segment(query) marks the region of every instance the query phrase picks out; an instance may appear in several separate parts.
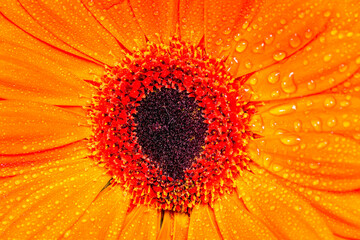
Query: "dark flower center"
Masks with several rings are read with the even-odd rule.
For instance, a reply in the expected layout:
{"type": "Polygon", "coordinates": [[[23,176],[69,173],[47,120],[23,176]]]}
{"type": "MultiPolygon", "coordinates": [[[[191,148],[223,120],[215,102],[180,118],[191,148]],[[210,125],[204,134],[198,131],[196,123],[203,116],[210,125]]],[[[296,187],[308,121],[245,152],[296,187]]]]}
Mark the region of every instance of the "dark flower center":
{"type": "Polygon", "coordinates": [[[175,179],[182,179],[184,176],[184,171],[190,167],[195,157],[198,156],[205,143],[206,132],[208,129],[208,124],[204,123],[204,119],[201,108],[197,104],[194,98],[190,97],[184,92],[180,92],[173,89],[162,88],[160,91],[151,92],[141,101],[139,106],[136,108],[137,112],[134,116],[134,120],[136,125],[136,133],[139,145],[142,147],[142,151],[149,156],[151,160],[157,162],[163,171],[164,175],[169,176],[175,179]]]}
{"type": "Polygon", "coordinates": [[[106,68],[106,73],[102,78],[100,83],[94,83],[97,91],[88,110],[93,132],[89,145],[94,160],[107,169],[108,174],[113,177],[111,184],[125,189],[131,196],[132,205],[149,204],[158,209],[182,212],[189,212],[198,203],[213,203],[225,193],[231,193],[235,188],[237,178],[243,170],[247,170],[250,159],[246,153],[248,141],[256,137],[249,128],[251,117],[256,112],[255,105],[250,101],[251,91],[243,85],[248,77],[234,79],[228,71],[224,61],[209,57],[203,49],[182,42],[174,38],[169,45],[149,43],[145,49],[139,49],[125,56],[116,66],[106,68]]]}

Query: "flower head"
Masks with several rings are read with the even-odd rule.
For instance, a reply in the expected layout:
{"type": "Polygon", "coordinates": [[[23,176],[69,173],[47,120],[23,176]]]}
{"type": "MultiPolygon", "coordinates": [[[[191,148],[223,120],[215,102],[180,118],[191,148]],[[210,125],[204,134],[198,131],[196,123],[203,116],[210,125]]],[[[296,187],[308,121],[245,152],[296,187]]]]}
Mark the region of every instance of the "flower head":
{"type": "Polygon", "coordinates": [[[356,1],[214,1],[210,0],[198,1],[72,1],[40,2],[6,0],[1,8],[0,127],[0,197],[0,239],[61,238],[112,239],[360,239],[360,173],[359,122],[360,8],[356,1]]]}

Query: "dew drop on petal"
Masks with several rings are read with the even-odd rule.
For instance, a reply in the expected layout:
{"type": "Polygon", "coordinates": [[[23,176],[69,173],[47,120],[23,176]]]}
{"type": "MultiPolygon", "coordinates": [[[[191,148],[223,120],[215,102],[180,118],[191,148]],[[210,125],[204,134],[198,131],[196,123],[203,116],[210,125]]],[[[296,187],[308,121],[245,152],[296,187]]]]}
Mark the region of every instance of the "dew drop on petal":
{"type": "Polygon", "coordinates": [[[272,84],[274,84],[279,81],[280,77],[280,73],[279,71],[275,71],[271,73],[268,75],[268,82],[272,84]]]}
{"type": "Polygon", "coordinates": [[[339,72],[343,73],[344,72],[348,69],[348,65],[346,64],[340,64],[339,67],[339,72]]]}
{"type": "Polygon", "coordinates": [[[345,100],[343,101],[341,101],[340,104],[341,107],[346,107],[350,105],[350,102],[345,100]]]}
{"type": "Polygon", "coordinates": [[[280,96],[280,92],[278,90],[274,90],[271,94],[271,97],[274,98],[278,98],[280,96]]]}
{"type": "Polygon", "coordinates": [[[313,35],[313,33],[311,29],[307,29],[305,33],[305,38],[310,39],[313,35]]]}
{"type": "Polygon", "coordinates": [[[265,44],[264,42],[260,42],[256,44],[255,45],[253,49],[253,52],[256,53],[262,53],[264,52],[265,44]]]}
{"type": "Polygon", "coordinates": [[[332,54],[328,54],[326,55],[325,55],[323,59],[325,63],[326,62],[329,62],[331,60],[332,56],[332,54]]]}
{"type": "Polygon", "coordinates": [[[310,163],[309,166],[311,169],[316,169],[320,168],[320,163],[310,163]]]}
{"type": "Polygon", "coordinates": [[[307,84],[307,88],[310,90],[314,90],[316,86],[316,84],[314,80],[310,80],[307,84]]]}
{"type": "Polygon", "coordinates": [[[332,108],[334,105],[335,107],[336,101],[334,97],[327,97],[324,101],[324,107],[328,108],[332,108]]]}
{"type": "Polygon", "coordinates": [[[293,48],[298,48],[296,47],[300,46],[301,42],[301,40],[297,33],[293,34],[289,39],[289,45],[293,48]]]}
{"type": "Polygon", "coordinates": [[[240,53],[244,51],[245,51],[246,47],[247,49],[248,42],[245,40],[241,40],[237,46],[236,47],[236,51],[240,53]]]}
{"type": "Polygon", "coordinates": [[[268,156],[264,156],[263,161],[264,167],[269,167],[272,161],[272,157],[270,155],[268,156]]]}
{"type": "Polygon", "coordinates": [[[277,164],[273,164],[272,167],[273,171],[278,172],[279,172],[284,168],[282,166],[277,164]]]}
{"type": "Polygon", "coordinates": [[[236,42],[240,41],[241,37],[241,35],[242,34],[238,33],[234,35],[234,39],[236,42]]]}
{"type": "Polygon", "coordinates": [[[269,45],[270,44],[274,41],[274,35],[272,34],[270,34],[264,38],[265,43],[269,45]]]}
{"type": "Polygon", "coordinates": [[[356,58],[356,64],[360,65],[360,56],[356,58]]]}
{"type": "Polygon", "coordinates": [[[313,128],[317,131],[321,131],[322,129],[322,124],[320,119],[319,118],[315,118],[311,120],[311,124],[313,128]]]}
{"type": "Polygon", "coordinates": [[[278,51],[273,54],[273,58],[275,61],[279,61],[283,60],[286,56],[286,53],[283,51],[278,51]]]}
{"type": "Polygon", "coordinates": [[[328,142],[326,141],[322,141],[318,143],[317,148],[320,149],[321,149],[327,146],[328,144],[328,142]]]}
{"type": "Polygon", "coordinates": [[[337,123],[337,121],[335,117],[332,117],[328,119],[327,122],[327,126],[330,127],[335,127],[337,123]]]}
{"type": "Polygon", "coordinates": [[[230,29],[229,27],[225,29],[223,33],[226,35],[227,35],[231,33],[231,27],[230,29]]]}
{"type": "Polygon", "coordinates": [[[286,115],[290,114],[296,111],[297,108],[295,104],[283,104],[285,105],[276,106],[270,109],[269,112],[273,115],[277,116],[286,115]]]}
{"type": "Polygon", "coordinates": [[[258,80],[256,77],[251,77],[249,80],[249,84],[252,85],[256,85],[256,84],[258,80]]]}
{"type": "Polygon", "coordinates": [[[281,137],[280,140],[284,145],[292,146],[297,145],[301,142],[301,138],[297,137],[299,136],[293,135],[286,135],[288,136],[281,137]]]}
{"type": "Polygon", "coordinates": [[[292,93],[296,92],[297,88],[294,82],[294,74],[292,71],[290,74],[282,79],[281,85],[281,89],[286,93],[292,93]]]}
{"type": "Polygon", "coordinates": [[[300,132],[302,128],[302,122],[300,120],[296,120],[294,123],[294,131],[296,132],[300,132]]]}

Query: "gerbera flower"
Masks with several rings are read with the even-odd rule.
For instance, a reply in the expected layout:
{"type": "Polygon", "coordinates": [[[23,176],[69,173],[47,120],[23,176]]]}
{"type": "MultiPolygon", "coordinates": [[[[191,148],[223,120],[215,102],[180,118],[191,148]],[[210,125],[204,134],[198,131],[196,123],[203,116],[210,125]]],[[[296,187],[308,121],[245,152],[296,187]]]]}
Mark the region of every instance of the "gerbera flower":
{"type": "Polygon", "coordinates": [[[0,171],[0,239],[56,239],[60,238],[97,239],[360,239],[360,127],[359,123],[360,89],[360,6],[357,1],[146,1],[106,1],[86,0],[50,1],[6,0],[1,4],[0,128],[0,171]]]}

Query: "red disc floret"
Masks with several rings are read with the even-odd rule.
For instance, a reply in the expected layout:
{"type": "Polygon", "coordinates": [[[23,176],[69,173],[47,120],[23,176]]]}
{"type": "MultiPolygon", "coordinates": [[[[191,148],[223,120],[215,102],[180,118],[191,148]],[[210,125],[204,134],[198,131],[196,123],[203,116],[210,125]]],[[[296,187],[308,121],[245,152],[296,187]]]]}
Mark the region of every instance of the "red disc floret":
{"type": "Polygon", "coordinates": [[[245,152],[248,141],[253,135],[248,126],[251,117],[255,112],[255,106],[249,103],[249,95],[243,88],[240,83],[227,72],[223,61],[211,58],[198,48],[173,39],[169,46],[161,44],[149,44],[146,49],[129,54],[114,67],[108,68],[93,100],[88,112],[92,122],[93,134],[90,147],[97,162],[104,165],[112,176],[114,185],[122,186],[131,193],[133,204],[149,204],[157,208],[182,212],[189,212],[196,203],[211,203],[220,197],[223,193],[234,191],[234,180],[247,165],[248,158],[245,152]],[[175,179],[165,173],[158,163],[145,154],[138,142],[138,135],[134,119],[140,102],[147,97],[149,93],[159,91],[164,88],[186,93],[188,97],[194,98],[202,113],[208,127],[204,143],[201,150],[184,171],[184,177],[175,179]]]}

